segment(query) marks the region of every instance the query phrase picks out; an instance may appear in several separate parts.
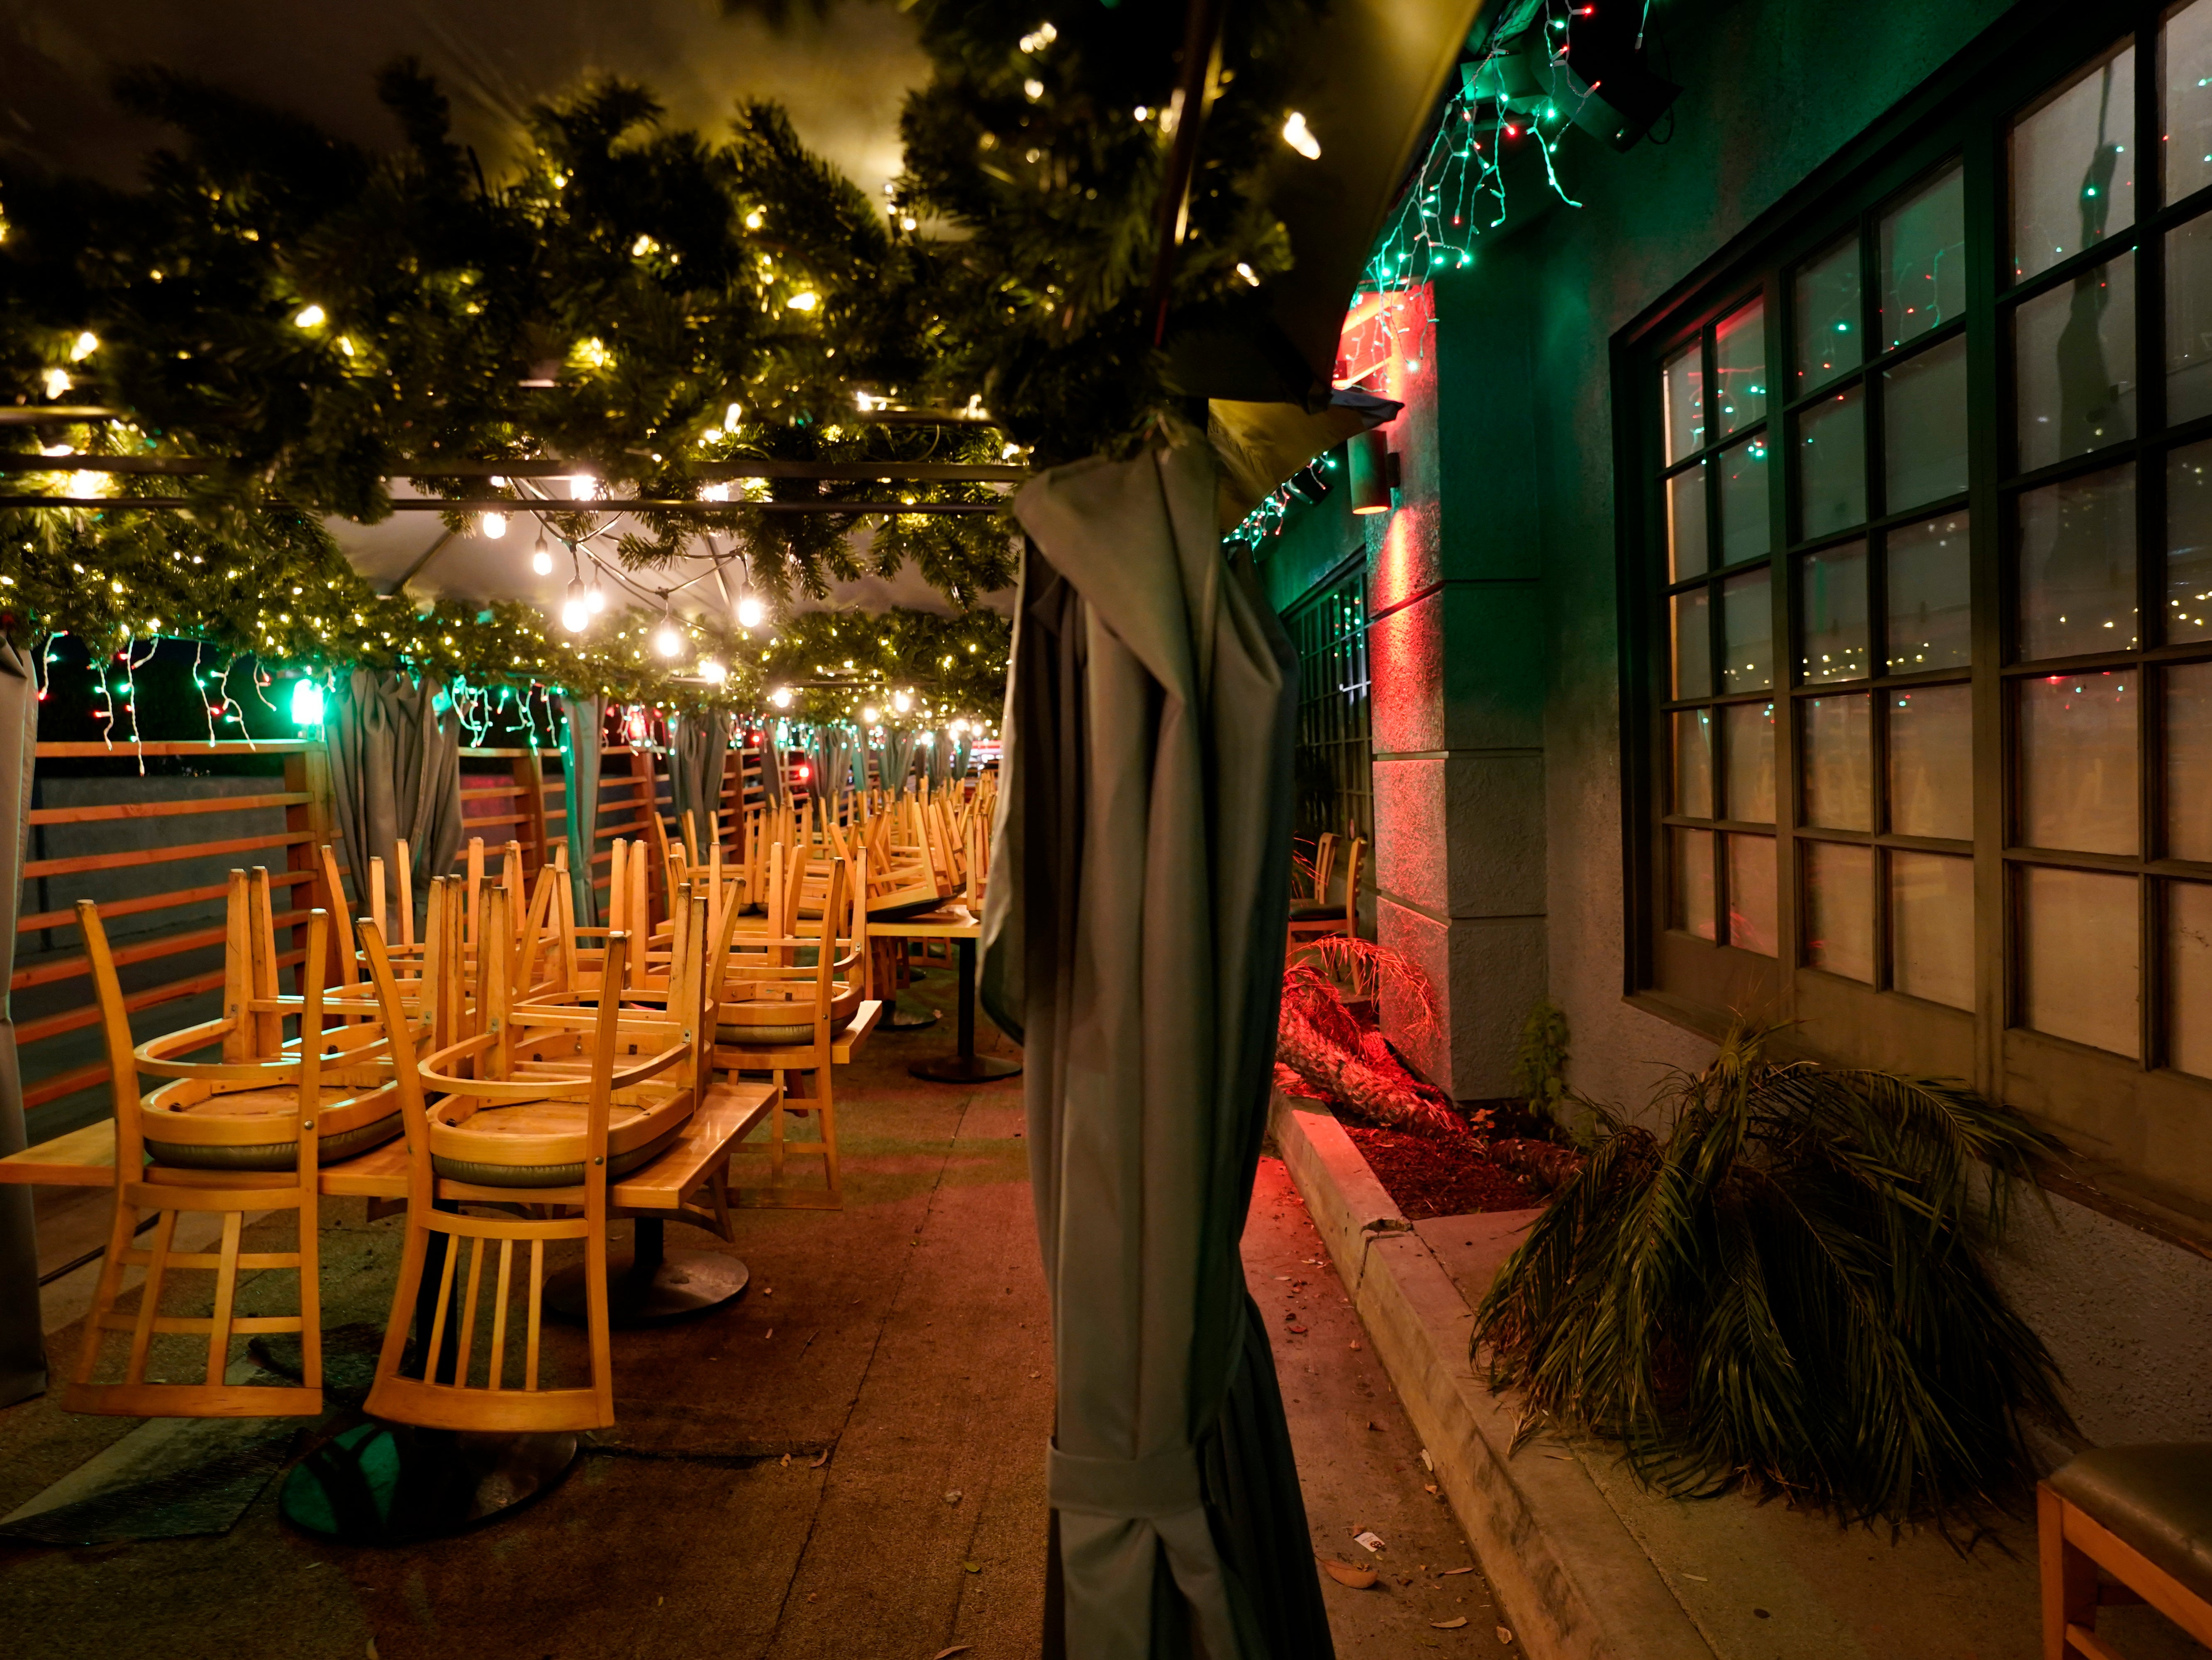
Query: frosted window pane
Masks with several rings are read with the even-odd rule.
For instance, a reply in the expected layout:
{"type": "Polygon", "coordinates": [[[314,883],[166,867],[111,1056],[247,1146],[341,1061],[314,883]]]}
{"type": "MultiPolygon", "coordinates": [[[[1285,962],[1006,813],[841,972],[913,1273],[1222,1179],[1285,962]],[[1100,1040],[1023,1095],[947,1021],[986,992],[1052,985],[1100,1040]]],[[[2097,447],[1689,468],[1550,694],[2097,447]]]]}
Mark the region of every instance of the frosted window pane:
{"type": "Polygon", "coordinates": [[[2212,635],[2212,440],[2173,452],[2168,461],[2165,629],[2168,643],[2184,642],[2212,635]]]}
{"type": "Polygon", "coordinates": [[[2167,888],[2167,938],[2169,996],[2167,1044],[2169,1063],[2179,1069],[2203,1077],[2212,1077],[2212,885],[2176,883],[2167,888]]]}
{"type": "Polygon", "coordinates": [[[2191,221],[2168,234],[2166,241],[2166,421],[2171,426],[2212,412],[2212,214],[2191,221]]]}
{"type": "Polygon", "coordinates": [[[1674,684],[1677,699],[1699,698],[1711,695],[1710,617],[1710,589],[1700,587],[1673,599],[1676,641],[1674,684]]]}
{"type": "Polygon", "coordinates": [[[2163,25],[2160,40],[2163,69],[2166,201],[2175,202],[2212,183],[2212,5],[2198,1],[2175,12],[2163,25]]]}
{"type": "Polygon", "coordinates": [[[1675,775],[1673,812],[1683,817],[1713,818],[1713,780],[1711,744],[1711,710],[1701,709],[1676,714],[1672,717],[1674,738],[1675,775]]]}
{"type": "Polygon", "coordinates": [[[1731,704],[1723,708],[1726,744],[1726,782],[1725,816],[1733,820],[1753,823],[1772,823],[1775,818],[1773,704],[1731,704]]]}
{"type": "Polygon", "coordinates": [[[1703,378],[1700,349],[1695,341],[1662,364],[1662,398],[1668,463],[1681,460],[1704,444],[1703,378]]]}
{"type": "Polygon", "coordinates": [[[1861,282],[1859,247],[1856,238],[1848,238],[1802,268],[1796,277],[1796,389],[1809,390],[1862,362],[1861,282]]]}
{"type": "Polygon", "coordinates": [[[1723,585],[1723,690],[1731,692],[1746,692],[1767,689],[1772,683],[1771,582],[1768,572],[1763,570],[1730,580],[1723,585]]]}
{"type": "Polygon", "coordinates": [[[1768,447],[1763,435],[1746,441],[1723,453],[1719,458],[1722,562],[1731,564],[1768,552],[1771,530],[1767,476],[1768,447]]]}
{"type": "Polygon", "coordinates": [[[1972,741],[1971,688],[1948,686],[1889,694],[1890,828],[1899,835],[1966,840],[1972,836],[1972,741]]]}
{"type": "Polygon", "coordinates": [[[1816,842],[1802,842],[1805,854],[1805,957],[1810,964],[1858,981],[1873,981],[1874,943],[1873,848],[1864,846],[1816,842]]]}
{"type": "Polygon", "coordinates": [[[1705,830],[1675,830],[1669,831],[1672,872],[1670,891],[1669,927],[1711,941],[1716,939],[1716,898],[1714,890],[1714,833],[1705,830]]]}
{"type": "Polygon", "coordinates": [[[2131,437],[2136,431],[2136,306],[2135,255],[2128,252],[2022,305],[2014,313],[2019,470],[2027,471],[2131,437]]]}
{"type": "Polygon", "coordinates": [[[1706,464],[1701,463],[1672,477],[1666,483],[1671,579],[1680,581],[1705,573],[1708,568],[1708,535],[1705,481],[1706,464]]]}
{"type": "Polygon", "coordinates": [[[1967,449],[1966,339],[1962,335],[1927,350],[1885,374],[1886,511],[1899,512],[1965,491],[1967,484],[1967,449]]]}
{"type": "Polygon", "coordinates": [[[2173,858],[2212,861],[2212,664],[2198,664],[2169,669],[2166,674],[2166,785],[2167,854],[2173,858]]]}
{"type": "Polygon", "coordinates": [[[1806,409],[1798,417],[1798,481],[1801,533],[1808,538],[1862,523],[1866,517],[1863,389],[1856,386],[1806,409]]]}
{"type": "Polygon", "coordinates": [[[2134,222],[2134,50],[2131,45],[2085,70],[2071,84],[2014,125],[2011,137],[2013,252],[2016,278],[2030,277],[2134,222]]]}
{"type": "Polygon", "coordinates": [[[1894,674],[1966,666],[1972,659],[1969,517],[1962,511],[1891,532],[1887,540],[1887,669],[1894,674]]]}
{"type": "Polygon", "coordinates": [[[1725,837],[1729,913],[1729,943],[1740,948],[1771,957],[1777,954],[1777,909],[1775,839],[1768,836],[1731,835],[1725,837]]]}
{"type": "Polygon", "coordinates": [[[2024,927],[2022,1012],[2024,1025],[2040,1031],[2131,1057],[2140,1051],[2140,937],[2137,881],[2132,877],[2030,866],[2021,871],[2024,927]]]}
{"type": "Polygon", "coordinates": [[[1754,301],[1723,320],[1716,329],[1715,359],[1717,382],[1715,435],[1725,437],[1762,418],[1765,409],[1765,338],[1763,301],[1754,301]]]}
{"type": "Polygon", "coordinates": [[[1903,344],[1963,312],[1966,296],[1962,169],[1956,165],[1885,216],[1882,222],[1882,326],[1889,349],[1903,344]]]}
{"type": "Polygon", "coordinates": [[[1901,992],[1959,1008],[1972,1009],[1974,1000],[1973,863],[1970,859],[1899,850],[1889,854],[1892,984],[1901,992]]]}
{"type": "Polygon", "coordinates": [[[2131,463],[2028,492],[2021,498],[2021,656],[2028,660],[2130,649],[2137,644],[2134,471],[2131,463]]]}
{"type": "Polygon", "coordinates": [[[1800,659],[1800,679],[1810,683],[1863,678],[1869,672],[1866,545],[1862,541],[1803,556],[1800,562],[1799,590],[1802,646],[1800,659]]]}
{"type": "Polygon", "coordinates": [[[2082,675],[2037,678],[2019,682],[2020,744],[2024,781],[2021,841],[2025,846],[2130,855],[2138,852],[2138,767],[2136,738],[2139,672],[2123,671],[2082,675]]]}
{"type": "Polygon", "coordinates": [[[1807,700],[1804,705],[1804,804],[1807,823],[1825,828],[1868,830],[1873,828],[1871,777],[1871,696],[1864,693],[1807,700]]]}

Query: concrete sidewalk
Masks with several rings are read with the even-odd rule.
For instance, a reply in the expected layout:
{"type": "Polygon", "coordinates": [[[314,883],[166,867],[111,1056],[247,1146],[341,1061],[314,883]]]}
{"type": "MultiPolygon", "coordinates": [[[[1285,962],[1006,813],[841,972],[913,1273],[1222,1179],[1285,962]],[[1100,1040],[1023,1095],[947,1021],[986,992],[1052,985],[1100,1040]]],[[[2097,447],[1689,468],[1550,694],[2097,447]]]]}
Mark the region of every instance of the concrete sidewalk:
{"type": "MultiPolygon", "coordinates": [[[[1273,1135],[1382,1361],[1439,1465],[1439,1482],[1493,1575],[1506,1620],[1539,1660],[2032,1660],[2042,1655],[2033,1519],[2002,1524],[1964,1553],[1930,1530],[1842,1528],[1828,1517],[1737,1495],[1698,1501],[1667,1500],[1640,1488],[1609,1448],[1541,1439],[1515,1451],[1516,1402],[1492,1394],[1468,1356],[1474,1308],[1536,1211],[1407,1222],[1334,1120],[1277,1097],[1273,1135]]],[[[2103,1609],[2099,1628],[2129,1660],[2176,1660],[2205,1652],[2146,1608],[2103,1609]]]]}

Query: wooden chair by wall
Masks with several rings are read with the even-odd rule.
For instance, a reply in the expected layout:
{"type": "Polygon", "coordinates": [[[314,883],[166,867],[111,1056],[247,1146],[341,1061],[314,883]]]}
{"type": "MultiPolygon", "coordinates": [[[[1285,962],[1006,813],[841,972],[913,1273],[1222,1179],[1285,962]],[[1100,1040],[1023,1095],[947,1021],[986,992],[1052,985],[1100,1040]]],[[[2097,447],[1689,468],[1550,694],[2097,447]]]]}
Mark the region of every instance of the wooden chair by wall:
{"type": "Polygon", "coordinates": [[[2148,1602],[2198,1643],[2212,1648],[2212,1443],[2105,1447],[2080,1455],[2038,1487],[2038,1499],[2044,1660],[2118,1660],[2118,1653],[2096,1633],[2097,1609],[2104,1604],[2148,1602]],[[2100,1568],[2112,1583],[2100,1583],[2100,1568]]]}
{"type": "MultiPolygon", "coordinates": [[[[199,1064],[146,1060],[134,1048],[112,953],[95,904],[82,900],[76,908],[100,1006],[116,1123],[114,1211],[105,1261],[85,1323],[82,1347],[60,1398],[68,1411],[122,1415],[213,1417],[318,1414],[323,1408],[317,1204],[325,1068],[322,993],[330,918],[320,909],[312,912],[301,1000],[301,1039],[292,1056],[199,1064]],[[185,1082],[202,1091],[220,1086],[289,1100],[289,1112],[212,1113],[154,1109],[137,1091],[140,1067],[186,1073],[185,1082]],[[297,1386],[246,1385],[227,1381],[233,1341],[259,1334],[295,1333],[302,1344],[302,1378],[297,1386]],[[287,1269],[298,1276],[295,1314],[247,1316],[237,1312],[240,1275],[287,1269]],[[198,1383],[149,1380],[156,1337],[204,1337],[203,1377],[198,1383]],[[240,1241],[249,1213],[293,1211],[298,1237],[290,1251],[245,1250],[240,1241]],[[163,1312],[178,1274],[211,1273],[211,1313],[203,1316],[163,1312]],[[179,1251],[174,1246],[179,1219],[189,1213],[221,1215],[221,1237],[214,1251],[179,1251]],[[145,1268],[136,1312],[118,1312],[126,1268],[145,1268]],[[205,1157],[227,1168],[147,1161],[149,1118],[160,1121],[155,1150],[171,1162],[205,1157]],[[103,1379],[105,1357],[118,1335],[125,1339],[119,1376],[103,1379]],[[138,1244],[139,1212],[155,1213],[149,1240],[138,1244]],[[234,1163],[240,1152],[264,1157],[241,1169],[234,1163]],[[289,1156],[272,1168],[274,1152],[289,1156]]],[[[228,1041],[237,1024],[269,1018],[259,1011],[243,1009],[167,1043],[191,1050],[228,1041]]],[[[373,1029],[356,1025],[340,1031],[355,1036],[373,1029]]]]}
{"type": "MultiPolygon", "coordinates": [[[[588,1065],[581,1077],[524,1071],[481,1079],[457,1069],[485,1055],[517,1058],[503,1046],[504,1031],[487,1032],[428,1058],[403,1045],[396,1069],[409,1141],[409,1201],[400,1274],[366,1411],[390,1421],[438,1429],[490,1432],[573,1431],[611,1426],[615,1420],[607,1295],[609,1131],[619,1079],[615,1068],[622,1036],[620,999],[628,936],[609,936],[592,1023],[576,1035],[587,1045],[588,1065]],[[438,1207],[441,1183],[434,1127],[425,1104],[425,1088],[445,1093],[439,1105],[447,1117],[558,1103],[568,1109],[559,1128],[527,1139],[545,1181],[528,1189],[532,1206],[570,1213],[483,1217],[438,1207]],[[581,1240],[585,1250],[586,1382],[573,1386],[544,1388],[542,1340],[547,1244],[581,1240]],[[480,1363],[476,1347],[489,1259],[494,1252],[487,1346],[480,1363]],[[403,1371],[418,1310],[428,1310],[415,1377],[403,1371]],[[511,1339],[519,1266],[522,1324],[519,1354],[511,1339]],[[434,1256],[439,1278],[430,1298],[422,1293],[434,1256]]],[[[390,1020],[402,1010],[381,936],[371,923],[362,930],[372,980],[390,1020]]],[[[509,1205],[520,1196],[515,1185],[459,1190],[462,1198],[509,1205]]]]}
{"type": "MultiPolygon", "coordinates": [[[[1293,904],[1290,912],[1289,939],[1292,949],[1314,938],[1333,934],[1356,936],[1358,930],[1358,909],[1365,848],[1364,838],[1352,837],[1347,845],[1343,870],[1343,894],[1340,902],[1332,897],[1325,885],[1316,900],[1293,904]]],[[[1324,860],[1317,854],[1316,870],[1320,872],[1324,860]]]]}

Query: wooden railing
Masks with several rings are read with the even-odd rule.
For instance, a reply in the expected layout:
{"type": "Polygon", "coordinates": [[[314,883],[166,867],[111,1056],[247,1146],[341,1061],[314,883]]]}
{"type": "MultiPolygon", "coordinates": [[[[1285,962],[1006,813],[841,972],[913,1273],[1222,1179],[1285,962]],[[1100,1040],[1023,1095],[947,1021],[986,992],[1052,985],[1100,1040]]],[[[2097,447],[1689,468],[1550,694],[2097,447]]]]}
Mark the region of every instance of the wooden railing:
{"type": "MultiPolygon", "coordinates": [[[[107,780],[106,788],[128,789],[131,800],[49,806],[40,787],[29,816],[40,854],[24,866],[11,986],[26,1107],[34,1113],[108,1081],[94,1037],[98,1019],[82,951],[70,937],[29,951],[41,935],[74,935],[75,899],[89,889],[110,926],[127,919],[147,919],[127,930],[117,930],[115,958],[133,1014],[161,1009],[156,1031],[213,1014],[175,1006],[209,997],[221,988],[224,927],[205,908],[221,906],[228,888],[219,870],[177,871],[177,885],[106,896],[100,890],[136,872],[218,860],[241,866],[267,865],[282,907],[275,925],[289,936],[280,962],[296,965],[303,954],[307,914],[327,904],[319,851],[326,842],[337,844],[327,753],[319,740],[149,743],[111,748],[101,742],[42,743],[37,748],[41,787],[74,762],[142,758],[206,763],[216,775],[266,777],[266,787],[240,794],[207,795],[175,772],[107,780]],[[64,840],[71,829],[136,823],[144,845],[87,851],[64,840]],[[214,964],[140,982],[150,966],[213,952],[214,964]],[[254,826],[207,823],[212,814],[258,815],[254,826]],[[194,837],[201,826],[229,833],[194,837]]],[[[564,836],[566,787],[558,753],[518,748],[464,749],[462,860],[471,836],[481,836],[490,849],[520,842],[526,876],[534,876],[564,836]]],[[[626,745],[608,748],[604,764],[593,865],[598,885],[605,889],[611,841],[647,834],[648,812],[667,806],[665,771],[652,752],[626,745]]],[[[731,810],[760,800],[760,751],[732,750],[716,834],[735,821],[731,810]]]]}

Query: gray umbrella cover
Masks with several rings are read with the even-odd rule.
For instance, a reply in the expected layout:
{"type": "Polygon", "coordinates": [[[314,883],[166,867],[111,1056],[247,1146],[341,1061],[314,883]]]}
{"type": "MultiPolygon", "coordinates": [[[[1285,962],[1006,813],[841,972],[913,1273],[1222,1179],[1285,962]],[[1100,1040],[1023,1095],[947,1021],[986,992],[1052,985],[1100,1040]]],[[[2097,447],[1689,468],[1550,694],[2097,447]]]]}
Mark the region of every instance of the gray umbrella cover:
{"type": "Polygon", "coordinates": [[[1058,1424],[1048,1474],[1055,1533],[1047,1652],[1098,1660],[1202,1654],[1211,1660],[1321,1660],[1333,1653],[1267,1337],[1245,1287],[1238,1249],[1267,1116],[1288,905],[1296,657],[1274,617],[1221,553],[1211,453],[1192,439],[1128,463],[1089,461],[1055,470],[1024,486],[1014,508],[1029,535],[1004,733],[1005,779],[984,927],[986,1006],[1022,1043],[1034,1192],[1054,1325],[1058,1424]]]}

